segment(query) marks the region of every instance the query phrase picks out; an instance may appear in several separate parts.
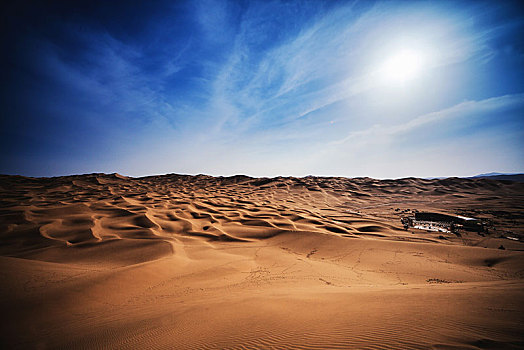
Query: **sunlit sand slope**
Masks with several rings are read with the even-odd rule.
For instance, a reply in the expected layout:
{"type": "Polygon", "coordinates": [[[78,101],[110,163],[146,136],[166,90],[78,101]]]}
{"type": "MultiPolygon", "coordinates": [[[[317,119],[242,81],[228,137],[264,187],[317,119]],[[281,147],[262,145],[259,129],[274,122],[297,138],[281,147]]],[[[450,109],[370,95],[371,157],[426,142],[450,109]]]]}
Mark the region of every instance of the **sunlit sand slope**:
{"type": "Polygon", "coordinates": [[[0,340],[8,348],[69,348],[286,349],[339,349],[358,348],[381,349],[524,348],[524,244],[518,239],[524,236],[524,183],[479,179],[422,180],[413,178],[381,181],[367,178],[252,178],[245,176],[223,177],[171,175],[133,178],[117,175],[94,174],[40,179],[0,175],[0,289],[2,324],[0,340]],[[459,235],[402,229],[399,218],[416,210],[473,216],[492,222],[489,233],[463,232],[459,235]]]}

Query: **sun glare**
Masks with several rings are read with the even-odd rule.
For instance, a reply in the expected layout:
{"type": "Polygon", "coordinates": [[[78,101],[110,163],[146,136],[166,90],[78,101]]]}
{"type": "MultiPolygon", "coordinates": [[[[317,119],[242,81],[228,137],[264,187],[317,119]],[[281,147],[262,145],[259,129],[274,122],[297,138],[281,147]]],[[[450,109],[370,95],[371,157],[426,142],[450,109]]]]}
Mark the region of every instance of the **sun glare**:
{"type": "Polygon", "coordinates": [[[381,74],[386,81],[391,82],[403,83],[409,80],[416,78],[420,71],[423,65],[423,58],[420,52],[412,50],[403,50],[398,53],[387,60],[382,67],[381,74]]]}

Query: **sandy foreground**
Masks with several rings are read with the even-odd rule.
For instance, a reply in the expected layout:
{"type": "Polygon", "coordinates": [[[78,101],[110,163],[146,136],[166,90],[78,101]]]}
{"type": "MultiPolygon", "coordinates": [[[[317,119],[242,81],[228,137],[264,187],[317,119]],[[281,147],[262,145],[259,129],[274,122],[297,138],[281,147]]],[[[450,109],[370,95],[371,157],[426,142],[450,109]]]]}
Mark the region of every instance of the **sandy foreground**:
{"type": "Polygon", "coordinates": [[[257,179],[244,176],[224,177],[168,175],[132,179],[117,174],[95,174],[41,179],[0,175],[0,341],[3,349],[88,349],[92,348],[147,349],[508,349],[524,348],[524,242],[517,240],[524,235],[524,183],[478,179],[423,180],[419,179],[385,180],[306,177],[257,179]],[[402,228],[399,218],[415,209],[470,216],[491,220],[493,227],[487,235],[461,231],[461,236],[402,228]]]}

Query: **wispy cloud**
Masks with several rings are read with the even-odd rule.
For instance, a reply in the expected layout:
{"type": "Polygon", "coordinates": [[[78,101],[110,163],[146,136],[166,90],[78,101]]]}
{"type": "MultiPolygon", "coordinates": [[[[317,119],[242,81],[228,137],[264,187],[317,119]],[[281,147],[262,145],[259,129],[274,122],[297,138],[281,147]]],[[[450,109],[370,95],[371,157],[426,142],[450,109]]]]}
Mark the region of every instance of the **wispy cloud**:
{"type": "Polygon", "coordinates": [[[357,9],[355,3],[330,9],[301,23],[301,29],[261,50],[257,49],[257,34],[266,32],[265,28],[259,24],[265,13],[281,11],[281,4],[270,3],[258,5],[255,10],[248,9],[243,15],[231,54],[213,81],[213,90],[210,98],[212,111],[217,106],[228,106],[222,113],[220,125],[235,126],[239,132],[248,132],[252,129],[274,125],[278,127],[338,102],[371,91],[381,85],[375,76],[376,66],[388,52],[378,47],[385,42],[384,46],[392,52],[405,42],[413,43],[431,52],[432,58],[425,68],[431,69],[468,60],[472,57],[490,55],[484,43],[488,38],[487,33],[475,34],[468,33],[468,23],[463,23],[461,18],[443,20],[432,16],[426,8],[410,9],[406,20],[406,13],[397,10],[389,14],[390,5],[383,4],[357,9]],[[405,39],[405,33],[415,33],[405,39]]]}
{"type": "MultiPolygon", "coordinates": [[[[32,89],[28,97],[36,107],[25,106],[28,115],[38,115],[51,132],[37,136],[49,144],[49,155],[75,144],[95,163],[99,154],[108,149],[122,159],[119,164],[131,174],[146,174],[143,164],[151,168],[160,163],[190,172],[217,172],[228,167],[260,176],[271,167],[275,175],[281,170],[290,173],[321,173],[332,164],[315,167],[319,158],[363,159],[361,150],[372,151],[380,158],[390,154],[389,146],[408,147],[410,138],[438,124],[443,132],[438,137],[455,142],[460,130],[485,131],[499,118],[505,126],[519,122],[515,113],[504,114],[507,109],[522,111],[522,92],[517,80],[495,87],[477,79],[491,73],[491,66],[504,51],[505,59],[518,56],[518,45],[501,44],[500,38],[521,28],[517,20],[491,22],[482,16],[496,9],[490,4],[464,4],[458,12],[448,4],[420,2],[324,2],[276,1],[246,2],[203,0],[192,2],[160,2],[139,21],[143,26],[131,33],[127,31],[130,21],[101,23],[95,20],[76,23],[67,21],[54,24],[59,35],[33,33],[24,40],[26,59],[22,64],[30,68],[32,89]],[[391,55],[405,47],[421,50],[427,58],[420,77],[409,87],[386,86],[380,77],[380,65],[391,55]]],[[[80,164],[85,158],[71,156],[70,163],[80,164]]],[[[349,166],[339,166],[339,175],[349,171],[349,166]]]]}
{"type": "Polygon", "coordinates": [[[383,137],[394,138],[401,134],[413,133],[418,129],[431,127],[434,128],[450,127],[454,128],[459,127],[466,127],[472,124],[482,124],[488,122],[502,124],[509,121],[524,123],[519,114],[508,114],[508,110],[514,112],[524,112],[524,93],[491,98],[479,101],[466,101],[446,109],[426,114],[412,119],[405,123],[396,125],[383,127],[379,125],[375,125],[368,129],[352,132],[342,139],[334,141],[330,144],[339,145],[357,142],[372,143],[379,138],[383,137]]]}
{"type": "Polygon", "coordinates": [[[466,101],[445,109],[416,117],[404,123],[389,126],[375,125],[369,128],[349,133],[346,137],[330,142],[312,156],[312,163],[318,164],[312,167],[331,168],[333,172],[351,171],[356,175],[362,175],[373,170],[376,177],[430,176],[431,172],[446,176],[461,175],[470,175],[475,172],[480,172],[496,163],[502,168],[513,170],[519,167],[518,159],[522,160],[524,156],[521,150],[524,146],[524,94],[513,94],[477,101],[466,101]],[[477,158],[476,166],[478,170],[472,170],[468,162],[477,158]],[[460,163],[456,159],[463,159],[464,169],[460,169],[460,163]],[[387,165],[387,171],[382,168],[380,176],[378,169],[387,165]],[[365,160],[365,165],[360,164],[361,160],[365,160]],[[483,161],[477,161],[484,156],[483,161]]]}
{"type": "MultiPolygon", "coordinates": [[[[165,56],[165,61],[158,63],[165,69],[153,72],[144,68],[148,53],[141,47],[119,41],[106,32],[92,32],[77,38],[85,44],[86,54],[79,60],[66,62],[49,45],[43,55],[47,60],[48,72],[65,85],[77,90],[84,96],[92,96],[101,107],[122,115],[135,114],[146,120],[162,116],[168,121],[199,119],[210,127],[202,130],[210,137],[220,138],[222,133],[233,131],[247,136],[270,127],[280,128],[298,119],[336,103],[371,91],[379,85],[374,76],[377,46],[388,39],[393,42],[400,40],[387,32],[400,26],[403,32],[412,32],[416,24],[418,32],[424,33],[426,42],[446,43],[431,65],[450,64],[465,60],[483,50],[487,34],[465,35],[467,24],[447,19],[446,26],[439,25],[440,19],[431,18],[426,9],[406,6],[408,13],[399,10],[391,11],[392,5],[380,3],[362,8],[356,2],[328,8],[321,6],[305,11],[296,23],[297,5],[274,2],[251,3],[245,8],[219,1],[200,1],[194,7],[195,19],[202,29],[203,41],[227,46],[230,50],[229,55],[218,55],[216,59],[196,57],[198,51],[189,40],[177,51],[165,56]],[[192,95],[170,96],[169,79],[201,81],[192,95]],[[201,75],[184,72],[187,61],[197,60],[203,68],[201,75]],[[293,28],[283,33],[278,32],[281,24],[293,28]],[[424,24],[417,18],[422,16],[431,19],[424,24]],[[235,22],[235,14],[240,20],[235,22]]],[[[411,37],[409,41],[416,42],[421,40],[411,37]]]]}

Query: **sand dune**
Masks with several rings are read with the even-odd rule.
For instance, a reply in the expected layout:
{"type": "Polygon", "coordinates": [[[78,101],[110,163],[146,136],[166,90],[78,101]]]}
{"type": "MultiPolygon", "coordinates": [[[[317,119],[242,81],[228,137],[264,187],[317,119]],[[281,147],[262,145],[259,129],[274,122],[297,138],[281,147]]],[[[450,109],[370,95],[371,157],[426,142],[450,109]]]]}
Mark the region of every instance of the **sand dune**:
{"type": "Polygon", "coordinates": [[[376,180],[368,178],[267,178],[170,175],[132,178],[110,173],[48,178],[0,176],[0,288],[2,323],[0,339],[5,348],[52,348],[303,349],[421,349],[473,349],[524,348],[524,184],[515,182],[473,178],[376,180]],[[493,223],[488,234],[465,231],[458,235],[412,229],[404,230],[399,218],[416,210],[473,216],[493,223]]]}

